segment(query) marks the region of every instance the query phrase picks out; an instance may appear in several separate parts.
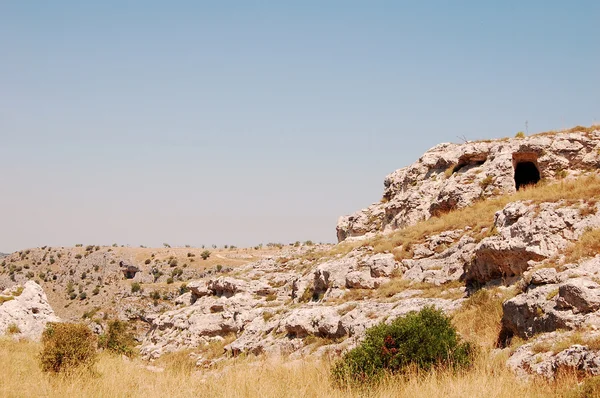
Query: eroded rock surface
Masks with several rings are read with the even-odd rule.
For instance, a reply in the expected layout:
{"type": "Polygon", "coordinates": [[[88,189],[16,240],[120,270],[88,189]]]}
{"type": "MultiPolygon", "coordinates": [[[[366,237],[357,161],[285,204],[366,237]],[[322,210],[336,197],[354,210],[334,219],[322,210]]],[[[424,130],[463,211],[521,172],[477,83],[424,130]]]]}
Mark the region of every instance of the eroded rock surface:
{"type": "Polygon", "coordinates": [[[17,286],[3,291],[0,295],[0,314],[0,335],[9,334],[17,337],[35,340],[39,339],[48,322],[60,322],[59,318],[55,316],[54,312],[49,303],[43,290],[39,285],[32,281],[28,281],[22,286],[17,286]]]}
{"type": "Polygon", "coordinates": [[[440,144],[427,151],[418,161],[407,167],[395,171],[385,178],[383,197],[381,201],[347,216],[340,217],[336,228],[339,241],[372,233],[389,231],[411,225],[435,215],[454,209],[469,206],[479,199],[514,192],[522,182],[533,182],[537,179],[551,180],[564,177],[566,169],[569,175],[574,176],[581,172],[596,168],[600,163],[600,155],[597,150],[600,143],[600,130],[591,133],[581,132],[558,133],[553,135],[539,135],[516,139],[499,140],[484,142],[469,142],[462,144],[440,144]],[[528,175],[531,169],[537,176],[528,175]]]}

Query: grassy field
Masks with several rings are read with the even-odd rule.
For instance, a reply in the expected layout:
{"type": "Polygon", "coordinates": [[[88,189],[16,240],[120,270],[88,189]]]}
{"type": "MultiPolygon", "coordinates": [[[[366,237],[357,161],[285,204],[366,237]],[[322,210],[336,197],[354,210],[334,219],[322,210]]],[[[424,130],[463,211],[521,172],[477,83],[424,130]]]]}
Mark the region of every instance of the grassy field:
{"type": "Polygon", "coordinates": [[[33,396],[52,397],[229,397],[378,397],[492,397],[503,398],[526,397],[587,397],[600,396],[600,383],[595,379],[589,379],[582,385],[575,374],[563,374],[553,382],[537,379],[526,381],[520,380],[505,365],[508,352],[496,352],[493,348],[500,327],[501,303],[513,293],[508,289],[497,289],[491,291],[483,290],[469,298],[453,317],[453,321],[463,338],[476,344],[480,349],[472,367],[464,371],[438,370],[430,373],[411,371],[404,375],[387,377],[380,384],[361,389],[336,387],[329,378],[333,360],[322,359],[293,360],[255,357],[238,359],[226,359],[210,369],[197,368],[186,351],[165,355],[149,368],[149,363],[137,358],[129,359],[102,351],[94,371],[57,376],[43,373],[40,369],[37,357],[42,345],[38,343],[0,338],[0,397],[29,397],[33,396]]]}
{"type": "Polygon", "coordinates": [[[487,352],[482,353],[470,370],[457,373],[443,370],[424,374],[410,372],[406,375],[386,378],[381,384],[364,389],[335,388],[329,377],[330,363],[326,361],[306,360],[287,361],[283,360],[251,359],[231,360],[216,370],[198,371],[175,361],[161,364],[165,371],[156,372],[146,369],[147,363],[137,359],[127,360],[118,356],[102,353],[95,372],[75,374],[68,376],[52,376],[41,372],[36,357],[40,348],[39,344],[28,342],[17,342],[5,339],[0,341],[0,396],[5,397],[165,397],[306,397],[496,397],[500,398],[529,397],[581,397],[586,396],[573,375],[565,375],[555,382],[536,380],[528,382],[519,380],[504,365],[504,354],[493,357],[487,352]]]}

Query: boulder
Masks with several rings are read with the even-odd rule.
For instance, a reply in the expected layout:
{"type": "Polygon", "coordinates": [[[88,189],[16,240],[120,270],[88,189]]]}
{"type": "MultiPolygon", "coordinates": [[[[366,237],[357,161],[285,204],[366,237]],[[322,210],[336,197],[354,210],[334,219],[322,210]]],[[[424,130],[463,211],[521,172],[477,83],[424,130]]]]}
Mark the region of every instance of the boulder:
{"type": "Polygon", "coordinates": [[[38,340],[45,328],[48,322],[60,322],[60,320],[54,313],[43,290],[39,285],[32,281],[28,281],[21,287],[14,287],[3,292],[0,296],[4,301],[0,306],[0,335],[10,333],[27,339],[38,340]]]}
{"type": "Polygon", "coordinates": [[[571,279],[567,282],[561,285],[559,289],[559,297],[557,301],[557,306],[561,308],[571,308],[574,313],[587,313],[597,311],[600,307],[600,286],[595,282],[588,279],[580,278],[575,279],[571,279]]]}

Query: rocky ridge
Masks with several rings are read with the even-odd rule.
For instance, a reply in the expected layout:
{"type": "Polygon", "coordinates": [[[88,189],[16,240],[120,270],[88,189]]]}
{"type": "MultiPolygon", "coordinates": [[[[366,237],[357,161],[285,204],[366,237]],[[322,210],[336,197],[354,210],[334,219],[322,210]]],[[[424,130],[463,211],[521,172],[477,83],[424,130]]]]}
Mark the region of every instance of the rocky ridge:
{"type": "Polygon", "coordinates": [[[444,143],[431,148],[412,165],[396,170],[385,178],[382,200],[347,216],[340,217],[337,226],[338,241],[395,230],[452,210],[472,205],[475,201],[516,191],[519,186],[542,179],[553,180],[563,178],[567,173],[572,176],[597,168],[600,163],[600,126],[593,126],[589,128],[578,127],[562,133],[542,134],[522,138],[467,142],[463,144],[444,143]]]}

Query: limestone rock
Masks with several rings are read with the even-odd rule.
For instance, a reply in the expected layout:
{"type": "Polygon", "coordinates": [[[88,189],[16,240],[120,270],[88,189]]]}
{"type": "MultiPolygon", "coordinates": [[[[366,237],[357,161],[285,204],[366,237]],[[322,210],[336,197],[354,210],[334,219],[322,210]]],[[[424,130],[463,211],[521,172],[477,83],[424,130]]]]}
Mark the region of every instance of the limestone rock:
{"type": "Polygon", "coordinates": [[[569,334],[559,333],[556,332],[543,335],[534,341],[518,347],[508,360],[507,365],[515,371],[522,378],[530,378],[531,375],[537,375],[551,380],[557,376],[558,371],[575,371],[579,373],[586,373],[590,375],[600,375],[600,352],[589,348],[588,346],[580,344],[574,344],[567,348],[557,353],[550,351],[543,351],[535,350],[536,345],[542,344],[546,346],[552,346],[552,344],[562,339],[568,338],[569,334]]]}
{"type": "Polygon", "coordinates": [[[559,296],[557,304],[560,308],[572,308],[574,313],[586,313],[599,310],[600,308],[600,285],[593,281],[581,278],[579,279],[572,279],[560,286],[559,291],[559,296]]]}
{"type": "Polygon", "coordinates": [[[521,275],[535,264],[555,255],[565,248],[569,243],[575,240],[588,228],[594,228],[600,226],[600,219],[597,214],[582,215],[580,209],[580,203],[570,204],[560,201],[551,203],[543,203],[536,205],[530,202],[515,202],[507,204],[504,209],[496,213],[494,223],[497,234],[482,240],[475,249],[474,260],[467,273],[468,279],[484,283],[496,278],[517,276],[521,275]]]}
{"type": "Polygon", "coordinates": [[[552,268],[543,268],[534,272],[531,276],[531,283],[535,285],[539,285],[552,284],[558,283],[560,281],[556,269],[552,268]]]}
{"type": "Polygon", "coordinates": [[[9,300],[0,305],[0,335],[9,333],[9,329],[16,328],[15,333],[17,336],[35,340],[39,339],[48,322],[60,322],[59,318],[55,316],[53,309],[51,307],[43,290],[39,285],[32,281],[27,281],[22,288],[22,292],[18,294],[20,289],[17,287],[4,291],[0,296],[5,298],[13,297],[9,300]]]}
{"type": "Polygon", "coordinates": [[[533,183],[542,178],[547,180],[560,179],[563,169],[573,174],[595,167],[600,163],[600,155],[597,151],[600,141],[600,130],[589,133],[576,131],[545,135],[481,142],[468,142],[461,144],[442,143],[427,151],[412,165],[395,171],[385,178],[383,197],[381,201],[347,216],[340,217],[336,228],[338,241],[354,237],[359,237],[376,232],[386,232],[413,224],[449,210],[468,206],[480,199],[513,192],[522,184],[533,183]]]}

